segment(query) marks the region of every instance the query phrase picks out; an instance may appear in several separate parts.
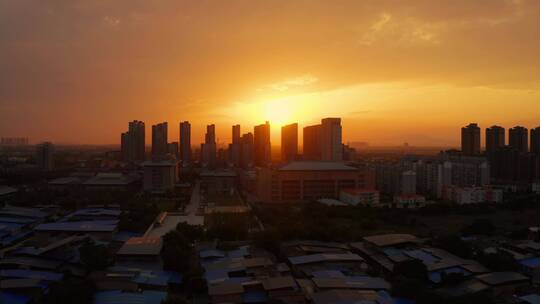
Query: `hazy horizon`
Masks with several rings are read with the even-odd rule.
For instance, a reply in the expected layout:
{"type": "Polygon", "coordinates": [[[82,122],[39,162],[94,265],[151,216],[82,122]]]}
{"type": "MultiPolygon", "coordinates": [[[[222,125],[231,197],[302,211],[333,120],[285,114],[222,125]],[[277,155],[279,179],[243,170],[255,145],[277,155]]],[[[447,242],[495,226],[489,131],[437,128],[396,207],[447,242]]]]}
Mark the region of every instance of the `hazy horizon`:
{"type": "Polygon", "coordinates": [[[230,142],[231,125],[239,123],[243,132],[253,131],[253,126],[269,120],[272,126],[272,143],[278,144],[281,125],[298,122],[299,128],[319,122],[322,117],[342,117],[343,142],[364,141],[373,146],[401,145],[406,142],[413,146],[459,146],[460,127],[476,121],[483,129],[492,125],[537,127],[540,120],[540,1],[526,0],[354,1],[350,0],[324,1],[150,1],[134,0],[104,1],[0,1],[0,136],[28,136],[33,143],[44,140],[67,144],[117,144],[129,121],[139,119],[145,121],[148,144],[153,123],[169,121],[169,141],[178,141],[178,122],[188,120],[192,125],[192,144],[203,142],[206,124],[216,123],[217,138],[222,142],[230,142]]]}

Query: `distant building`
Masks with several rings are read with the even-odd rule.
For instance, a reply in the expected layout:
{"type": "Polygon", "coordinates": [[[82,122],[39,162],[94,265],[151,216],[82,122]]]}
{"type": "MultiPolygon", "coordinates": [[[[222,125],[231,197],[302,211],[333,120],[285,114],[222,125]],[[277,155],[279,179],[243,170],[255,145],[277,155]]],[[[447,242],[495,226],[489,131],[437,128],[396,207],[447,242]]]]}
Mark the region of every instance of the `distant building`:
{"type": "Polygon", "coordinates": [[[476,123],[472,123],[467,126],[461,129],[461,149],[463,154],[469,156],[479,155],[481,151],[480,149],[481,141],[480,129],[476,123]]]}
{"type": "Polygon", "coordinates": [[[250,168],[253,166],[254,162],[254,137],[252,133],[247,133],[243,135],[242,134],[241,143],[241,148],[240,163],[241,167],[245,169],[250,168]]]}
{"type": "Polygon", "coordinates": [[[294,123],[281,127],[281,161],[286,163],[295,160],[297,160],[298,156],[298,123],[294,123]]]}
{"type": "Polygon", "coordinates": [[[486,129],[486,136],[485,140],[486,148],[486,152],[489,153],[493,152],[505,146],[505,129],[502,127],[494,125],[495,126],[490,127],[486,129]]]}
{"type": "Polygon", "coordinates": [[[116,190],[121,191],[127,191],[134,188],[134,187],[140,179],[140,176],[134,175],[128,175],[120,173],[99,173],[96,175],[91,177],[82,183],[83,187],[87,190],[101,190],[112,191],[116,190]]]}
{"type": "Polygon", "coordinates": [[[412,170],[408,170],[408,171],[403,172],[401,177],[402,181],[401,186],[401,194],[405,195],[416,194],[416,181],[417,177],[416,174],[417,173],[412,170]]]}
{"type": "Polygon", "coordinates": [[[132,162],[137,162],[144,161],[145,157],[145,126],[144,122],[135,120],[129,123],[129,128],[127,132],[121,134],[121,148],[122,160],[132,162]]]}
{"type": "Polygon", "coordinates": [[[321,147],[322,143],[321,142],[321,125],[315,125],[311,126],[304,127],[303,132],[303,160],[321,160],[321,152],[322,154],[321,147]]]}
{"type": "Polygon", "coordinates": [[[326,118],[322,119],[321,126],[321,146],[322,144],[321,153],[321,159],[324,161],[343,161],[342,135],[341,118],[326,118]]]}
{"type": "Polygon", "coordinates": [[[531,153],[540,154],[540,127],[536,127],[536,128],[530,130],[530,151],[531,153]]]}
{"type": "Polygon", "coordinates": [[[368,206],[378,206],[380,201],[379,191],[372,189],[342,189],[339,196],[339,200],[347,204],[355,206],[357,205],[368,206]]]}
{"type": "Polygon", "coordinates": [[[161,160],[159,161],[148,161],[143,163],[144,172],[143,183],[143,187],[144,191],[155,192],[166,192],[172,190],[175,186],[178,181],[178,165],[177,161],[169,160],[161,160]]]}
{"type": "Polygon", "coordinates": [[[2,137],[0,140],[0,146],[25,146],[29,144],[29,142],[28,137],[2,137]]]}
{"type": "Polygon", "coordinates": [[[44,142],[42,143],[37,145],[36,148],[36,163],[38,167],[42,170],[46,171],[50,171],[54,169],[54,146],[52,143],[48,142],[44,142]]]}
{"type": "Polygon", "coordinates": [[[442,198],[444,187],[455,186],[465,187],[490,185],[490,166],[487,158],[478,156],[465,156],[458,151],[445,151],[434,157],[419,157],[409,156],[402,159],[401,161],[393,163],[383,163],[375,165],[376,171],[377,189],[386,194],[394,195],[401,194],[420,194],[440,198],[442,198]]]}
{"type": "Polygon", "coordinates": [[[264,124],[260,125],[254,127],[254,165],[260,167],[268,166],[271,162],[271,154],[270,131],[270,125],[268,121],[264,124]]]}
{"type": "Polygon", "coordinates": [[[445,198],[458,204],[471,204],[489,202],[498,203],[503,201],[503,191],[499,189],[494,189],[490,187],[448,187],[445,194],[445,198]]]}
{"type": "Polygon", "coordinates": [[[217,149],[215,133],[215,125],[213,124],[207,126],[207,131],[205,135],[205,142],[201,146],[201,163],[203,166],[212,167],[216,165],[217,149]]]}
{"type": "Polygon", "coordinates": [[[306,202],[323,198],[333,198],[338,199],[341,189],[374,188],[374,176],[372,171],[368,169],[361,169],[349,166],[339,162],[296,161],[277,168],[262,168],[257,171],[257,194],[260,200],[267,203],[298,202],[306,202]]]}
{"type": "Polygon", "coordinates": [[[192,159],[191,154],[191,126],[189,122],[185,121],[180,123],[180,158],[182,160],[183,164],[187,164],[191,163],[192,159]]]}
{"type": "Polygon", "coordinates": [[[240,125],[238,124],[232,126],[232,143],[235,144],[239,144],[240,142],[241,137],[240,136],[241,132],[240,125]]]}
{"type": "Polygon", "coordinates": [[[402,194],[394,196],[393,201],[393,207],[398,208],[405,208],[403,209],[412,208],[417,208],[424,207],[426,203],[426,200],[424,196],[416,194],[402,194]]]}
{"type": "Polygon", "coordinates": [[[357,158],[357,152],[355,148],[348,145],[343,144],[343,160],[346,161],[355,161],[357,158]]]}
{"type": "Polygon", "coordinates": [[[494,152],[489,155],[489,159],[491,166],[491,172],[492,180],[498,184],[513,183],[528,183],[538,179],[540,172],[540,160],[538,154],[523,152],[518,149],[507,146],[494,152]]]}
{"type": "Polygon", "coordinates": [[[167,148],[168,146],[168,154],[175,157],[178,160],[180,158],[179,147],[179,143],[177,142],[170,142],[172,143],[168,143],[167,148]]]}
{"type": "Polygon", "coordinates": [[[233,125],[232,128],[232,142],[229,146],[228,152],[229,154],[229,159],[230,163],[234,165],[236,167],[240,167],[241,165],[242,143],[240,133],[240,125],[233,125]]]}
{"type": "Polygon", "coordinates": [[[524,127],[520,126],[515,126],[517,127],[511,128],[509,130],[509,146],[518,151],[523,153],[527,153],[529,151],[528,146],[528,129],[524,127]]]}
{"type": "Polygon", "coordinates": [[[234,171],[230,170],[205,170],[200,173],[201,184],[200,185],[202,192],[214,195],[232,195],[236,191],[238,183],[237,175],[234,171]]]}
{"type": "Polygon", "coordinates": [[[162,159],[167,155],[168,151],[168,145],[167,147],[168,139],[168,122],[163,122],[152,126],[152,159],[162,159]]]}

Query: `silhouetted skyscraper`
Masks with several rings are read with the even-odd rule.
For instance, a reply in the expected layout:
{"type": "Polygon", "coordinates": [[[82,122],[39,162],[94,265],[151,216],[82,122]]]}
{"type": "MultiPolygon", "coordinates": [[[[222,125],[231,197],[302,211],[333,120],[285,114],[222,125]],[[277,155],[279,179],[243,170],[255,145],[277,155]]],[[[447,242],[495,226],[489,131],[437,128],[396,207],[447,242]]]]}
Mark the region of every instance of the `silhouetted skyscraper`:
{"type": "Polygon", "coordinates": [[[152,126],[152,158],[163,158],[167,155],[168,151],[168,122],[164,122],[159,124],[152,126]]]}
{"type": "Polygon", "coordinates": [[[509,146],[519,151],[524,153],[528,152],[528,129],[524,127],[520,126],[515,126],[517,127],[511,128],[509,130],[509,146]]]}
{"type": "Polygon", "coordinates": [[[297,159],[298,155],[298,124],[294,123],[281,127],[281,160],[284,162],[289,162],[297,159]]]}
{"type": "Polygon", "coordinates": [[[271,154],[270,131],[270,125],[268,121],[264,124],[260,125],[254,127],[254,162],[255,166],[267,166],[271,161],[271,154]]]}
{"type": "Polygon", "coordinates": [[[530,130],[530,150],[531,152],[536,154],[540,154],[540,127],[536,127],[536,128],[530,130]]]}
{"type": "Polygon", "coordinates": [[[188,164],[191,163],[191,126],[189,122],[185,121],[180,123],[180,158],[183,162],[184,164],[188,164]]]}
{"type": "Polygon", "coordinates": [[[321,160],[321,145],[322,147],[321,138],[321,125],[315,125],[311,126],[304,127],[303,132],[303,160],[321,160]]]}
{"type": "Polygon", "coordinates": [[[36,163],[39,168],[45,171],[49,171],[54,169],[54,146],[52,143],[48,142],[44,142],[42,143],[37,145],[36,148],[36,163]]]}
{"type": "Polygon", "coordinates": [[[486,145],[486,152],[490,153],[505,146],[505,130],[503,127],[497,126],[493,126],[491,127],[486,129],[486,139],[485,137],[486,145]]]}
{"type": "Polygon", "coordinates": [[[231,163],[235,166],[239,167],[241,164],[241,144],[240,129],[240,125],[237,124],[232,126],[232,142],[229,146],[229,159],[231,163]]]}
{"type": "Polygon", "coordinates": [[[172,155],[173,156],[178,160],[180,156],[179,153],[179,143],[177,142],[170,142],[172,143],[168,143],[168,154],[172,155]]]}
{"type": "Polygon", "coordinates": [[[121,134],[121,151],[122,157],[124,161],[144,161],[145,157],[145,126],[144,122],[135,120],[129,123],[128,131],[121,134]]]}
{"type": "Polygon", "coordinates": [[[479,155],[481,151],[480,148],[481,137],[480,133],[480,129],[476,123],[472,123],[467,126],[461,129],[461,149],[463,154],[468,156],[479,155]]]}
{"type": "Polygon", "coordinates": [[[241,136],[241,157],[240,155],[241,160],[241,164],[242,168],[248,168],[252,166],[253,166],[254,160],[253,156],[254,152],[254,137],[252,133],[247,133],[241,136]]]}
{"type": "Polygon", "coordinates": [[[241,140],[240,133],[240,125],[238,124],[232,126],[232,142],[233,144],[240,143],[240,138],[241,140]]]}
{"type": "Polygon", "coordinates": [[[205,143],[201,145],[201,160],[203,165],[213,167],[216,163],[217,148],[215,136],[215,125],[213,124],[207,126],[207,130],[205,136],[205,143]]]}
{"type": "Polygon", "coordinates": [[[321,143],[322,144],[321,151],[321,159],[324,161],[343,161],[342,135],[341,118],[326,118],[322,119],[321,128],[321,136],[322,134],[321,143]]]}

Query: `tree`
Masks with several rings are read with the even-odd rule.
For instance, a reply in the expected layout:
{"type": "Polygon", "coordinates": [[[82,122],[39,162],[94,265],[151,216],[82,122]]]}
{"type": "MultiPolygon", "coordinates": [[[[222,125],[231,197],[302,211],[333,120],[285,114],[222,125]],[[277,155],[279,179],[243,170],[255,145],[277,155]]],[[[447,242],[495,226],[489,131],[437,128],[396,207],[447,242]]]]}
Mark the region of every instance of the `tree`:
{"type": "Polygon", "coordinates": [[[395,276],[400,276],[411,279],[415,279],[423,281],[427,280],[428,276],[428,271],[426,265],[422,261],[415,259],[405,261],[394,264],[393,272],[395,276]]]}
{"type": "Polygon", "coordinates": [[[82,304],[89,304],[93,303],[93,295],[95,290],[95,286],[88,280],[81,280],[73,278],[69,278],[69,279],[62,281],[52,283],[49,288],[49,292],[47,294],[44,299],[44,304],[69,304],[73,303],[82,304]]]}
{"type": "Polygon", "coordinates": [[[450,236],[445,236],[435,239],[434,246],[445,250],[453,254],[462,258],[469,259],[473,256],[473,248],[466,242],[462,240],[459,236],[455,235],[448,235],[450,236]]]}
{"type": "Polygon", "coordinates": [[[182,234],[175,230],[174,230],[163,236],[163,245],[161,255],[163,262],[163,266],[165,270],[169,270],[183,273],[189,269],[189,264],[191,256],[192,250],[189,240],[182,234]]]}
{"type": "Polygon", "coordinates": [[[489,236],[493,235],[494,231],[495,231],[495,227],[490,219],[476,219],[472,224],[466,227],[461,231],[465,235],[484,235],[489,236]]]}
{"type": "Polygon", "coordinates": [[[496,271],[516,271],[520,268],[519,264],[511,254],[505,251],[500,250],[495,253],[483,253],[478,256],[477,259],[480,263],[491,270],[496,271]]]}
{"type": "Polygon", "coordinates": [[[106,246],[102,245],[97,245],[89,243],[86,243],[80,247],[79,250],[81,262],[83,263],[88,270],[92,271],[105,269],[109,263],[108,251],[106,246]]]}

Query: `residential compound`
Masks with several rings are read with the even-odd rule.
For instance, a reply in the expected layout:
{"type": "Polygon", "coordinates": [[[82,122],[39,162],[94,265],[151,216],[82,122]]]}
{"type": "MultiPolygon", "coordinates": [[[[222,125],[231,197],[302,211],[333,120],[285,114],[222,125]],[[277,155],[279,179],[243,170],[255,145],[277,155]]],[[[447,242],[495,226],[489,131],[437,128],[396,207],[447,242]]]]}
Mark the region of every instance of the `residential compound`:
{"type": "Polygon", "coordinates": [[[477,156],[465,156],[457,151],[445,151],[434,157],[404,157],[399,162],[376,164],[376,170],[377,188],[384,193],[395,194],[422,194],[429,197],[436,198],[442,198],[444,194],[445,189],[452,186],[457,187],[462,187],[485,186],[490,184],[490,165],[485,157],[477,156]]]}

